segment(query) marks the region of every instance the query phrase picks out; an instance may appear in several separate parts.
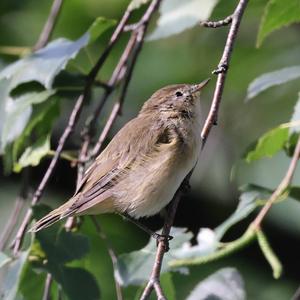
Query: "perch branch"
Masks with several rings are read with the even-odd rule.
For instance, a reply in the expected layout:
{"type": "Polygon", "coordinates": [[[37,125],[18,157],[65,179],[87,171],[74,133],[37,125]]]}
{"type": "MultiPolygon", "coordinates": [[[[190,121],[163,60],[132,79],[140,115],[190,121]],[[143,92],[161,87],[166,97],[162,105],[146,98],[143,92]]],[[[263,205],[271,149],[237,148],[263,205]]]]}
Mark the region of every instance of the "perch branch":
{"type": "MultiPolygon", "coordinates": [[[[51,176],[57,164],[59,158],[64,147],[66,141],[72,132],[78,119],[84,103],[89,94],[95,78],[96,78],[98,72],[102,66],[115,43],[118,41],[120,34],[130,15],[130,12],[127,10],[123,16],[117,27],[114,32],[107,46],[94,67],[89,74],[87,78],[86,84],[84,90],[77,99],[74,107],[70,115],[67,126],[59,140],[55,153],[32,199],[31,205],[33,206],[38,203],[51,176]]],[[[14,243],[13,251],[16,256],[22,244],[23,238],[31,218],[32,214],[32,209],[29,208],[17,233],[14,243]]]]}
{"type": "MultiPolygon", "coordinates": [[[[222,95],[227,71],[234,43],[236,39],[240,23],[245,9],[248,2],[248,0],[240,0],[232,16],[232,23],[227,38],[223,54],[217,70],[213,72],[218,75],[218,77],[214,95],[210,111],[207,118],[203,129],[201,133],[201,137],[203,141],[203,147],[209,134],[211,127],[216,124],[218,111],[222,95]]],[[[150,278],[140,299],[143,300],[148,299],[153,289],[155,289],[158,298],[162,300],[166,298],[160,292],[161,290],[159,282],[162,261],[164,254],[166,251],[166,240],[159,243],[153,268],[150,278]]],[[[169,234],[171,226],[172,226],[178,203],[184,186],[188,185],[188,181],[193,171],[193,169],[179,189],[170,205],[167,219],[162,230],[163,234],[169,234]]]]}
{"type": "Polygon", "coordinates": [[[232,20],[230,28],[228,34],[222,57],[219,63],[217,70],[213,71],[214,74],[217,74],[217,81],[211,106],[209,113],[201,133],[201,137],[204,145],[206,141],[212,126],[217,124],[218,114],[219,107],[221,102],[226,76],[227,71],[229,66],[231,56],[234,44],[236,39],[242,17],[245,9],[248,3],[248,0],[240,0],[232,16],[232,20]]]}

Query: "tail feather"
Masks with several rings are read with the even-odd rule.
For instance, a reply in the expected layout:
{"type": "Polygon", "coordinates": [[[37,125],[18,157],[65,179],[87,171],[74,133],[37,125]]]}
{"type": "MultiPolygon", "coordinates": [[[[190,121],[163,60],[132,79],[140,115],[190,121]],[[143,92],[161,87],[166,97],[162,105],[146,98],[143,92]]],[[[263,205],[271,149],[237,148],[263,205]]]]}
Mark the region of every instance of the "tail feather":
{"type": "Polygon", "coordinates": [[[60,220],[73,215],[77,212],[73,209],[70,209],[74,203],[76,200],[77,202],[78,196],[77,198],[76,196],[72,198],[67,202],[56,209],[52,211],[41,219],[36,222],[29,230],[29,232],[37,232],[52,225],[60,220]]]}

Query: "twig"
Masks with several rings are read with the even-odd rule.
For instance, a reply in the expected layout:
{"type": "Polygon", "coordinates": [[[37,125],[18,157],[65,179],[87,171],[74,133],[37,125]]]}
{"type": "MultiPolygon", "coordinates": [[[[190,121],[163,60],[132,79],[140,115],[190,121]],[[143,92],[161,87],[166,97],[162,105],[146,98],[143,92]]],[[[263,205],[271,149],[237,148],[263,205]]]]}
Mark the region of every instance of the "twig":
{"type": "Polygon", "coordinates": [[[186,185],[186,181],[184,181],[176,193],[170,205],[162,231],[162,235],[166,237],[165,239],[161,239],[159,242],[153,267],[150,278],[144,290],[140,300],[147,300],[154,288],[156,292],[158,297],[160,300],[166,299],[164,295],[160,286],[160,275],[162,264],[163,258],[165,253],[168,248],[168,241],[167,237],[169,236],[170,232],[176,212],[178,204],[183,193],[183,185],[186,185]]]}
{"type": "MultiPolygon", "coordinates": [[[[218,77],[213,100],[209,114],[207,118],[203,129],[201,133],[201,137],[203,141],[203,147],[209,134],[211,128],[217,121],[217,115],[221,99],[225,81],[226,73],[229,64],[234,42],[236,38],[242,16],[248,2],[248,0],[240,0],[235,10],[232,19],[232,23],[228,35],[223,54],[219,64],[218,68],[214,73],[218,74],[218,77]]],[[[159,299],[165,299],[164,295],[161,292],[159,281],[162,261],[165,252],[166,242],[161,242],[159,243],[154,264],[150,278],[140,299],[144,300],[148,298],[154,288],[159,299]]],[[[177,207],[183,189],[188,183],[193,170],[192,170],[183,183],[174,197],[170,205],[167,219],[163,227],[163,234],[169,234],[173,222],[177,207]]]]}
{"type": "Polygon", "coordinates": [[[52,280],[52,275],[49,273],[47,273],[44,289],[42,300],[50,300],[51,298],[50,294],[51,290],[52,280]]]}
{"type": "Polygon", "coordinates": [[[95,226],[96,230],[98,234],[105,244],[108,251],[108,253],[111,259],[114,273],[114,277],[117,299],[118,300],[123,300],[122,290],[115,276],[116,272],[117,268],[118,270],[117,261],[117,256],[108,238],[102,229],[100,225],[95,216],[91,216],[93,222],[95,226]]]}
{"type": "MultiPolygon", "coordinates": [[[[94,80],[96,77],[98,72],[102,66],[111,50],[119,38],[121,32],[131,13],[127,10],[123,16],[112,36],[109,43],[97,62],[95,66],[88,75],[86,83],[84,90],[77,99],[74,107],[69,118],[67,126],[59,140],[59,142],[54,155],[37,189],[34,194],[31,204],[32,206],[36,205],[39,201],[46,186],[55,168],[57,163],[66,141],[70,135],[73,130],[82,109],[83,104],[85,100],[88,96],[94,80]]],[[[22,244],[23,238],[32,215],[32,209],[28,209],[28,210],[18,231],[14,243],[14,247],[13,251],[16,256],[22,244]]]]}
{"type": "Polygon", "coordinates": [[[51,37],[53,30],[58,19],[58,16],[61,10],[62,4],[63,4],[63,0],[54,0],[52,5],[51,10],[43,29],[36,44],[33,49],[35,51],[45,46],[48,42],[51,37]]]}
{"type": "Polygon", "coordinates": [[[241,20],[245,9],[248,3],[248,0],[240,0],[232,16],[232,21],[224,49],[222,57],[220,61],[217,69],[213,73],[218,75],[217,80],[216,86],[210,110],[201,133],[201,137],[204,145],[206,141],[212,126],[217,124],[218,114],[219,107],[221,102],[227,72],[235,40],[236,40],[241,20]]]}
{"type": "Polygon", "coordinates": [[[229,25],[232,21],[233,15],[230,15],[224,19],[217,21],[203,21],[199,22],[199,25],[202,26],[209,28],[216,28],[225,26],[229,25]]]}
{"type": "Polygon", "coordinates": [[[291,161],[288,169],[284,177],[279,185],[276,189],[272,194],[255,219],[252,223],[252,225],[255,229],[259,229],[262,222],[264,218],[276,200],[283,194],[290,184],[293,178],[297,165],[300,155],[300,138],[298,138],[298,141],[291,161]]]}

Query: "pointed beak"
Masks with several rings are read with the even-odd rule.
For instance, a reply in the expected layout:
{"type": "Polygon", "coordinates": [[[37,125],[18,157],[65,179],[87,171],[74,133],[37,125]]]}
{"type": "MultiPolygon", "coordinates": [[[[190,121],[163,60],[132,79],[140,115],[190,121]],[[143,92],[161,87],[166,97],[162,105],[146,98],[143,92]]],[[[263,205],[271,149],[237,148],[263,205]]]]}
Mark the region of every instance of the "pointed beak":
{"type": "Polygon", "coordinates": [[[201,91],[203,87],[207,85],[207,84],[210,80],[210,78],[207,79],[198,84],[193,85],[192,89],[192,93],[195,93],[200,91],[200,89],[201,91]]]}

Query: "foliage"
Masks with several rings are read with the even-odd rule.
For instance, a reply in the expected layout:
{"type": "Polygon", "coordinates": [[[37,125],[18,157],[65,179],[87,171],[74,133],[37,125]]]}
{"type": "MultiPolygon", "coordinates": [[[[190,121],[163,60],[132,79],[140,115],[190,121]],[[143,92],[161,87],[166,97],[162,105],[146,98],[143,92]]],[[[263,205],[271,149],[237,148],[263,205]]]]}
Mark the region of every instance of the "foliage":
{"type": "MultiPolygon", "coordinates": [[[[65,231],[62,222],[30,237],[16,258],[9,251],[0,253],[0,299],[42,299],[47,274],[51,274],[52,282],[49,292],[53,299],[113,299],[115,295],[115,284],[120,285],[126,299],[138,299],[145,283],[149,278],[155,259],[157,244],[151,237],[146,245],[130,237],[139,235],[127,225],[116,225],[117,220],[104,218],[104,225],[99,232],[91,221],[86,219],[72,231],[65,231]],[[111,248],[117,249],[116,265],[111,264],[111,248]],[[123,234],[116,234],[119,229],[123,234]]],[[[86,87],[87,74],[96,62],[94,53],[105,47],[108,37],[107,32],[117,24],[113,19],[97,17],[85,33],[75,40],[66,37],[54,39],[41,49],[27,53],[24,57],[24,52],[14,62],[1,60],[0,81],[0,151],[5,174],[21,173],[28,167],[40,168],[47,157],[53,155],[52,142],[57,142],[56,131],[62,131],[57,122],[65,119],[65,112],[74,101],[69,101],[71,90],[77,96],[86,87]]],[[[180,287],[175,284],[177,278],[191,275],[197,265],[205,266],[212,262],[223,261],[230,255],[254,241],[272,269],[274,278],[280,278],[283,266],[269,242],[265,229],[253,226],[256,215],[277,190],[275,185],[271,188],[264,184],[245,181],[239,189],[239,201],[235,210],[215,228],[201,228],[195,236],[187,228],[173,227],[171,234],[174,238],[170,243],[170,249],[163,260],[161,283],[168,299],[179,299],[180,287]],[[243,232],[238,238],[229,234],[244,223],[243,232]],[[227,237],[233,238],[228,242],[227,237]]],[[[196,51],[183,48],[176,52],[177,44],[197,45],[197,41],[189,42],[187,29],[200,30],[197,24],[211,16],[222,18],[219,7],[228,6],[216,0],[212,1],[192,0],[187,1],[173,0],[164,0],[160,7],[156,25],[146,39],[145,55],[156,48],[158,43],[162,44],[161,52],[169,45],[175,49],[166,54],[171,57],[170,74],[179,62],[178,55],[185,56],[179,51],[196,51]]],[[[241,159],[250,167],[266,158],[274,162],[278,153],[289,159],[294,153],[299,136],[300,120],[300,100],[298,96],[291,118],[266,131],[264,127],[259,128],[261,135],[247,149],[241,159]]],[[[236,269],[227,267],[219,270],[199,282],[199,277],[185,296],[187,300],[199,299],[245,299],[247,294],[242,277],[236,269]]],[[[299,1],[269,0],[264,10],[257,36],[257,45],[261,46],[266,37],[274,31],[300,21],[299,1]]],[[[265,72],[254,79],[249,77],[247,95],[248,100],[270,92],[275,85],[285,93],[283,84],[300,79],[300,66],[289,64],[271,72],[265,72]]],[[[293,198],[299,206],[300,186],[289,185],[276,199],[275,204],[293,198]]],[[[99,97],[98,89],[111,66],[109,59],[106,67],[88,97],[93,100],[84,104],[94,110],[94,100],[99,97]]],[[[151,5],[149,0],[132,0],[127,9],[137,15],[151,5]]],[[[47,205],[34,206],[34,220],[51,210],[47,205]]],[[[80,149],[76,140],[68,145],[75,154],[80,149]]],[[[192,69],[198,75],[197,61],[185,69],[192,69]]],[[[142,72],[147,76],[148,65],[157,62],[146,62],[142,72]]],[[[76,160],[64,152],[60,159],[76,160]]],[[[259,105],[258,100],[253,100],[244,105],[259,105]]],[[[235,68],[239,60],[233,60],[231,68],[235,68]]],[[[208,56],[203,54],[200,59],[205,63],[208,56]]],[[[184,77],[185,70],[178,72],[184,77]]],[[[262,12],[261,6],[253,3],[262,12]]],[[[255,23],[260,22],[255,14],[255,23]]],[[[238,74],[237,79],[246,75],[238,74]]],[[[212,31],[206,35],[216,34],[212,31]]]]}

